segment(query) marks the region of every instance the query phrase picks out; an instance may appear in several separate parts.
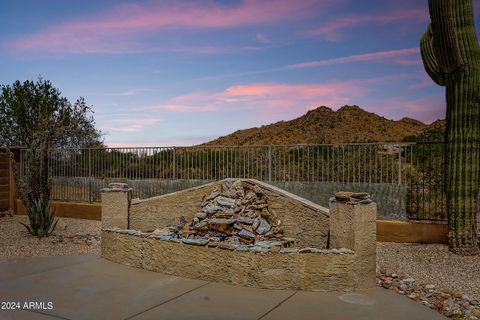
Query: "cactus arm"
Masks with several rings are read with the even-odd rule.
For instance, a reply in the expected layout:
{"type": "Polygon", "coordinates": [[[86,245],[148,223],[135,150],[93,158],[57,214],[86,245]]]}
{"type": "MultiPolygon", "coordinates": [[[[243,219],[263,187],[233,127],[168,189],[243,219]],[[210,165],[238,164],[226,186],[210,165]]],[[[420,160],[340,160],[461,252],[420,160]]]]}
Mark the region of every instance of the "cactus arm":
{"type": "Polygon", "coordinates": [[[464,64],[460,50],[456,29],[455,21],[454,0],[429,0],[429,9],[431,20],[431,28],[434,36],[433,39],[433,47],[437,61],[442,70],[447,73],[453,72],[464,64]]]}
{"type": "Polygon", "coordinates": [[[445,77],[445,73],[440,68],[437,62],[433,48],[433,35],[430,26],[422,37],[420,43],[421,55],[425,69],[427,73],[435,83],[441,86],[446,86],[445,77]]]}

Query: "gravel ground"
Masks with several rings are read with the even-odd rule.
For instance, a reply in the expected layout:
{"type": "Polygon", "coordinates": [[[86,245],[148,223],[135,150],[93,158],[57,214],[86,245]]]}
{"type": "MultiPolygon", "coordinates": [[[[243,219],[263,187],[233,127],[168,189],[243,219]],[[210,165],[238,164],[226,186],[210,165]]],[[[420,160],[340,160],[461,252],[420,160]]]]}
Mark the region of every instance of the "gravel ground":
{"type": "Polygon", "coordinates": [[[480,256],[459,256],[451,253],[446,245],[434,244],[427,245],[421,244],[402,244],[377,242],[377,268],[383,272],[389,274],[395,273],[402,277],[410,277],[415,279],[417,283],[421,283],[425,285],[433,285],[440,289],[447,289],[452,292],[459,292],[466,295],[472,299],[480,300],[480,256]]]}
{"type": "Polygon", "coordinates": [[[38,238],[30,235],[25,228],[20,222],[27,223],[29,219],[25,216],[17,216],[9,217],[0,217],[0,261],[22,257],[39,256],[73,255],[85,253],[100,253],[100,248],[99,241],[101,222],[81,219],[59,218],[60,219],[55,230],[51,236],[47,238],[38,238]]]}

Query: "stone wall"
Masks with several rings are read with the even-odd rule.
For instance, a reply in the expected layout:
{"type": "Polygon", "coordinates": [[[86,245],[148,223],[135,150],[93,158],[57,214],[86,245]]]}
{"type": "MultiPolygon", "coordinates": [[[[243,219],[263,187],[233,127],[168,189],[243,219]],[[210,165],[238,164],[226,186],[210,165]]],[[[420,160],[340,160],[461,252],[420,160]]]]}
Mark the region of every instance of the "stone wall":
{"type": "MultiPolygon", "coordinates": [[[[246,183],[260,186],[265,192],[267,196],[270,210],[274,212],[283,222],[285,236],[296,238],[296,243],[301,246],[310,246],[320,248],[326,248],[329,228],[328,209],[319,205],[273,186],[253,179],[240,179],[246,183]]],[[[165,195],[143,200],[133,200],[131,204],[129,225],[131,229],[147,231],[165,227],[169,224],[177,222],[182,215],[187,221],[193,218],[194,214],[199,210],[204,196],[214,187],[219,186],[221,182],[215,182],[198,187],[188,189],[165,195]]]]}
{"type": "Polygon", "coordinates": [[[200,207],[204,196],[213,188],[220,185],[222,181],[150,199],[129,201],[130,191],[125,185],[114,185],[103,191],[102,218],[102,256],[109,260],[131,266],[178,276],[270,289],[333,290],[349,291],[375,286],[376,238],[376,207],[367,194],[338,193],[330,205],[330,210],[270,185],[255,180],[243,179],[243,183],[259,186],[267,196],[269,207],[283,222],[285,236],[296,238],[293,248],[259,250],[260,244],[245,245],[233,247],[212,245],[187,238],[166,237],[153,228],[161,228],[178,221],[181,215],[190,220],[200,207]],[[329,234],[331,243],[327,249],[329,234]]]}
{"type": "Polygon", "coordinates": [[[184,244],[104,231],[102,235],[102,256],[111,261],[152,271],[189,278],[201,279],[206,281],[223,282],[243,286],[271,289],[350,291],[356,289],[355,276],[353,268],[355,256],[353,252],[349,253],[344,252],[267,254],[231,251],[217,248],[201,247],[184,244]]]}

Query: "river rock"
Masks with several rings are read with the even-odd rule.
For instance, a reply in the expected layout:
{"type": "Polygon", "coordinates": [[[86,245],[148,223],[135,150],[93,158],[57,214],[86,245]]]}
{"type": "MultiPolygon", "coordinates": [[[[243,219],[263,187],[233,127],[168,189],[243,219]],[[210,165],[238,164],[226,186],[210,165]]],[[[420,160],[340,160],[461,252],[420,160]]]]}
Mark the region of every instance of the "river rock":
{"type": "Polygon", "coordinates": [[[260,223],[259,225],[255,231],[259,234],[263,234],[262,235],[266,233],[271,230],[271,225],[268,223],[266,219],[262,218],[260,219],[260,223]]]}
{"type": "Polygon", "coordinates": [[[186,244],[200,246],[204,246],[208,244],[209,243],[209,239],[202,238],[198,239],[192,239],[184,238],[183,237],[182,242],[186,244]]]}
{"type": "Polygon", "coordinates": [[[221,196],[220,196],[215,199],[217,204],[221,206],[232,208],[236,207],[235,206],[235,199],[225,197],[221,196]]]}
{"type": "Polygon", "coordinates": [[[232,218],[233,219],[217,218],[212,218],[214,219],[209,219],[208,222],[209,225],[228,225],[233,224],[238,221],[237,220],[232,218]]]}
{"type": "Polygon", "coordinates": [[[252,232],[251,232],[247,230],[243,229],[238,232],[238,236],[245,239],[249,240],[253,240],[255,236],[252,232]]]}
{"type": "Polygon", "coordinates": [[[214,213],[218,211],[222,211],[222,207],[213,204],[209,204],[205,206],[202,209],[205,213],[210,214],[214,213]]]}
{"type": "Polygon", "coordinates": [[[204,198],[204,202],[207,202],[214,199],[220,195],[220,191],[216,189],[214,189],[213,191],[204,198]]]}
{"type": "Polygon", "coordinates": [[[197,212],[195,215],[196,218],[201,219],[205,219],[207,217],[207,213],[205,212],[197,212]]]}

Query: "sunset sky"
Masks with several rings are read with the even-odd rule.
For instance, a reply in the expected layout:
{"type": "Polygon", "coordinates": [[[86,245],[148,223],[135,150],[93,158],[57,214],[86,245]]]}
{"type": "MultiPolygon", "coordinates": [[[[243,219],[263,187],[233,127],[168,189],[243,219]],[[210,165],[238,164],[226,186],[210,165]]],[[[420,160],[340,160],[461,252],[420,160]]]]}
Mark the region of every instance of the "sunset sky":
{"type": "MultiPolygon", "coordinates": [[[[310,109],[323,105],[336,109],[346,104],[353,104],[391,119],[410,117],[429,123],[445,116],[444,89],[436,86],[424,72],[418,47],[419,39],[428,26],[427,0],[284,0],[126,1],[2,0],[0,10],[0,84],[10,84],[16,80],[36,79],[39,75],[51,81],[72,101],[82,95],[93,108],[98,127],[106,134],[105,141],[109,146],[147,146],[190,145],[209,140],[236,130],[296,118],[310,109]]],[[[478,34],[480,0],[474,0],[478,34]]]]}

